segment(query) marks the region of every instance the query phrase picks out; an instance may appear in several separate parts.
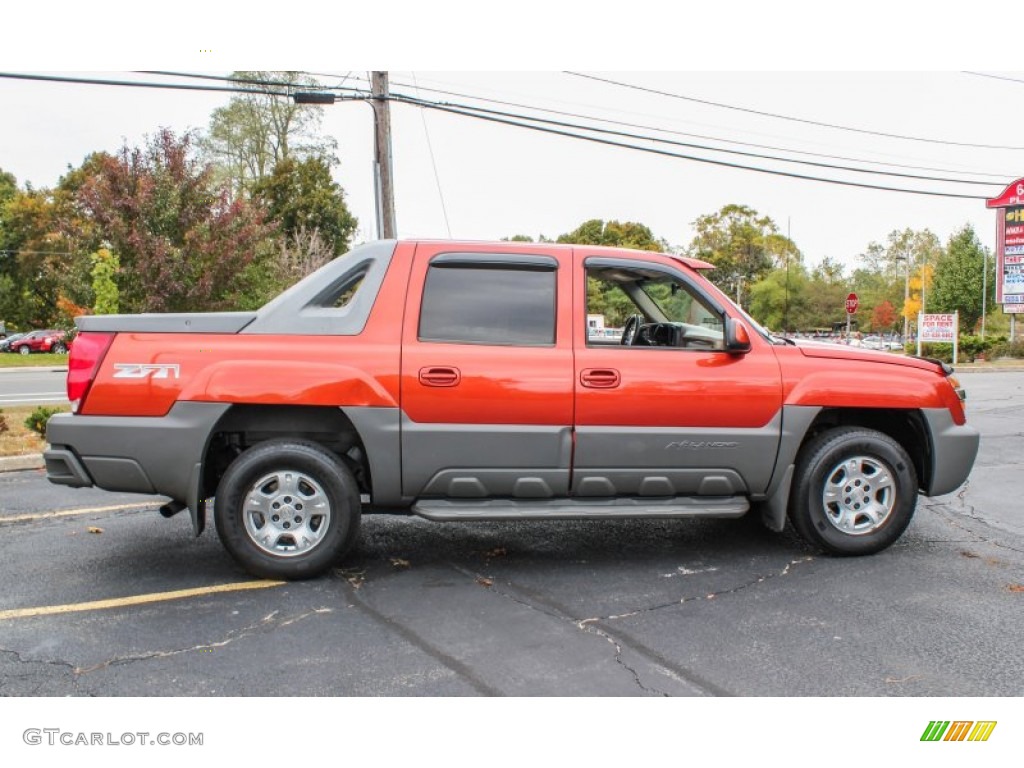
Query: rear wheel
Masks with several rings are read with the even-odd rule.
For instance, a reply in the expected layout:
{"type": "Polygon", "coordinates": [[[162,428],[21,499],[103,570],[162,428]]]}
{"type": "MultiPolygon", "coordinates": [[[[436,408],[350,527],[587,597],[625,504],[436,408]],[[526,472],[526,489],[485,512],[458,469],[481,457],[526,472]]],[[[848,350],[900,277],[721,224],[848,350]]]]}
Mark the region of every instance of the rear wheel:
{"type": "Polygon", "coordinates": [[[51,352],[55,354],[67,354],[67,348],[64,343],[60,342],[56,342],[52,347],[51,352]]]}
{"type": "Polygon", "coordinates": [[[18,352],[22,355],[26,355],[30,354],[30,348],[26,345],[22,345],[18,350],[18,352]]]}
{"type": "Polygon", "coordinates": [[[303,579],[320,575],[350,550],[358,535],[360,516],[359,490],[353,474],[340,459],[319,445],[309,441],[278,439],[263,442],[244,452],[229,466],[218,485],[214,516],[219,537],[226,548],[250,573],[266,578],[303,579]]]}
{"type": "Polygon", "coordinates": [[[913,463],[903,447],[889,436],[874,430],[856,427],[844,427],[830,430],[814,437],[800,452],[789,514],[791,522],[801,536],[831,553],[839,555],[867,555],[883,550],[896,541],[910,523],[917,502],[917,477],[913,463]]]}

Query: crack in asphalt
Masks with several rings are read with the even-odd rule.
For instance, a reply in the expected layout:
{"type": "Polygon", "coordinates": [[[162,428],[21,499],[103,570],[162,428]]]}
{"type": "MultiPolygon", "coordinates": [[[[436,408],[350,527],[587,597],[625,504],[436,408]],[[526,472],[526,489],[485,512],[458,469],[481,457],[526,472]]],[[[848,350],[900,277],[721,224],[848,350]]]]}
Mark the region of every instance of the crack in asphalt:
{"type": "MultiPolygon", "coordinates": [[[[600,637],[613,646],[615,650],[615,662],[631,674],[637,686],[646,693],[667,697],[669,693],[644,685],[638,672],[624,660],[622,644],[609,632],[596,625],[600,622],[609,622],[632,617],[699,600],[710,600],[720,596],[735,594],[767,581],[788,575],[793,566],[814,560],[813,555],[788,562],[780,572],[760,576],[748,582],[726,590],[722,590],[703,596],[684,597],[675,601],[655,605],[620,614],[582,619],[575,618],[555,609],[546,609],[507,591],[495,587],[493,578],[449,562],[451,568],[479,583],[486,583],[487,587],[499,595],[520,605],[550,618],[570,623],[582,632],[600,637]]],[[[685,678],[685,684],[705,690],[709,687],[685,678]]],[[[515,589],[513,582],[508,582],[508,586],[515,589]]],[[[673,673],[666,668],[666,673],[673,673]]]]}
{"type": "Polygon", "coordinates": [[[271,613],[258,622],[233,632],[223,640],[201,644],[187,648],[153,652],[116,657],[88,667],[78,667],[68,662],[60,660],[32,659],[23,657],[20,652],[10,649],[0,648],[0,653],[11,654],[19,664],[37,663],[51,665],[63,668],[72,675],[72,681],[77,687],[78,677],[113,666],[155,659],[171,657],[187,653],[222,648],[245,637],[277,630],[316,615],[333,612],[333,608],[316,608],[308,612],[274,622],[278,610],[271,613]]]}
{"type": "MultiPolygon", "coordinates": [[[[13,649],[0,648],[0,654],[9,655],[18,665],[37,664],[57,668],[60,672],[70,675],[69,679],[76,692],[80,692],[78,688],[78,679],[75,667],[68,662],[58,659],[39,659],[27,657],[20,652],[13,649]]],[[[37,677],[39,673],[25,673],[27,674],[15,675],[5,674],[0,683],[0,690],[9,682],[15,680],[27,680],[37,677]]],[[[34,697],[44,684],[45,680],[40,682],[26,695],[34,697]]]]}
{"type": "Polygon", "coordinates": [[[492,578],[450,562],[447,564],[457,572],[472,579],[477,583],[487,582],[487,588],[496,594],[530,610],[537,612],[545,616],[574,625],[587,633],[602,637],[615,648],[615,662],[626,670],[633,678],[637,686],[646,693],[667,697],[669,694],[644,685],[638,672],[632,667],[628,665],[622,657],[622,646],[607,633],[596,627],[580,627],[576,619],[553,609],[545,609],[514,594],[495,587],[492,578]]]}
{"type": "Polygon", "coordinates": [[[958,509],[946,502],[925,503],[923,506],[951,525],[972,537],[972,543],[984,543],[999,548],[1018,553],[1024,554],[1024,549],[1017,548],[991,537],[986,536],[961,524],[953,515],[957,515],[977,522],[988,528],[992,527],[982,515],[978,513],[975,506],[965,499],[971,483],[968,479],[957,493],[960,508],[958,509]]]}
{"type": "Polygon", "coordinates": [[[793,566],[814,560],[813,555],[791,561],[778,573],[763,575],[753,580],[729,589],[720,590],[703,596],[696,596],[684,597],[678,600],[654,605],[625,613],[606,616],[601,616],[578,620],[578,624],[581,629],[586,625],[602,621],[614,621],[632,617],[656,611],[686,603],[704,600],[712,600],[722,596],[735,594],[765,582],[788,575],[793,566]]]}
{"type": "Polygon", "coordinates": [[[322,607],[275,622],[274,617],[280,612],[275,610],[258,622],[231,633],[224,640],[201,644],[187,648],[116,657],[89,667],[75,668],[75,675],[83,675],[114,666],[175,656],[192,652],[211,650],[225,647],[239,640],[258,634],[263,634],[283,628],[313,616],[334,612],[333,608],[322,607]]]}

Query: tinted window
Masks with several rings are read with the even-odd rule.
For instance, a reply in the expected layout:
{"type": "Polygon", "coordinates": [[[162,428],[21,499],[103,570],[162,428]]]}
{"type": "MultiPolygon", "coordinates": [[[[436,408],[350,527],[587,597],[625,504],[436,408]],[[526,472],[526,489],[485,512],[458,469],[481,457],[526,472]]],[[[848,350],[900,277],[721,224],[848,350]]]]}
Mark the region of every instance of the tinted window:
{"type": "Polygon", "coordinates": [[[461,342],[498,345],[517,344],[553,344],[555,340],[555,287],[556,273],[552,269],[515,267],[495,264],[450,266],[442,264],[431,266],[427,274],[421,311],[419,336],[420,340],[461,342]]]}

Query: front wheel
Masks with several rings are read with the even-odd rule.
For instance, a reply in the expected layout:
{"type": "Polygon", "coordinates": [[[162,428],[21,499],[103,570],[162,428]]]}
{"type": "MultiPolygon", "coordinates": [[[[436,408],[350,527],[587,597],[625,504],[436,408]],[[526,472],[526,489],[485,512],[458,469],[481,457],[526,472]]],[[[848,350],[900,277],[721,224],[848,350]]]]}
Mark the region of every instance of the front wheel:
{"type": "Polygon", "coordinates": [[[900,537],[911,521],[917,502],[917,477],[915,468],[905,449],[889,436],[877,431],[858,427],[843,427],[829,430],[815,437],[804,446],[799,455],[789,514],[793,526],[802,537],[830,553],[840,555],[864,555],[876,553],[890,546],[900,537]]]}
{"type": "Polygon", "coordinates": [[[352,473],[338,457],[312,441],[276,439],[257,444],[237,457],[227,469],[218,486],[214,515],[218,535],[225,547],[251,574],[267,578],[302,579],[319,576],[350,550],[358,535],[360,516],[360,498],[358,486],[352,473]]]}

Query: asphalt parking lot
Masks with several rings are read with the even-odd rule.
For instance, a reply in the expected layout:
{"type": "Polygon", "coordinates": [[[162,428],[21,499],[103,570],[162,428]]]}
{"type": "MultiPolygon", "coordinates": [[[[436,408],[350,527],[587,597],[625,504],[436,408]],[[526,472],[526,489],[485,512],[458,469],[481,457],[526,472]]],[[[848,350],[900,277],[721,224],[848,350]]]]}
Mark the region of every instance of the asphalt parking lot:
{"type": "Polygon", "coordinates": [[[1024,692],[1024,526],[1018,504],[1024,410],[1024,373],[973,373],[962,376],[969,393],[969,418],[983,432],[982,451],[972,480],[956,495],[922,500],[910,529],[892,549],[870,558],[844,559],[818,555],[790,534],[774,535],[750,520],[437,524],[411,518],[367,516],[357,553],[325,578],[301,583],[262,582],[247,576],[223,551],[211,530],[195,540],[186,515],[163,520],[152,498],[52,487],[37,469],[0,475],[0,696],[464,695],[727,696],[1021,696],[1024,692]]]}

